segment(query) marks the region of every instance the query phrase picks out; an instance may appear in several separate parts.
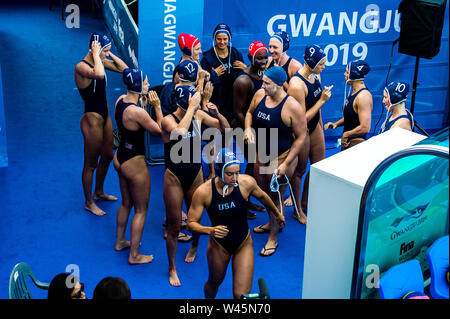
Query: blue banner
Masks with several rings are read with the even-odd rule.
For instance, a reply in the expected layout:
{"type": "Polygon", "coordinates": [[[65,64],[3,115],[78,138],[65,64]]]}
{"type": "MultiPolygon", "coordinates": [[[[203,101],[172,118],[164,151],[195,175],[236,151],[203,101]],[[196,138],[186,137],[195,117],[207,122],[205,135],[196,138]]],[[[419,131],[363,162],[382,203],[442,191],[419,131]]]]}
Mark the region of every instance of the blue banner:
{"type": "Polygon", "coordinates": [[[103,12],[104,20],[110,32],[120,57],[129,67],[138,68],[138,28],[126,5],[123,0],[103,0],[101,6],[103,12]]]}
{"type": "Polygon", "coordinates": [[[181,32],[196,35],[200,40],[203,33],[203,14],[204,0],[198,0],[181,1],[171,0],[160,0],[158,1],[139,1],[139,44],[140,68],[149,74],[150,85],[153,86],[168,83],[172,81],[173,70],[178,63],[182,55],[178,45],[178,36],[181,32]]]}
{"type": "MultiPolygon", "coordinates": [[[[411,88],[406,105],[409,109],[411,100],[416,57],[398,53],[398,44],[393,47],[393,42],[400,36],[400,15],[398,11],[399,0],[380,0],[370,1],[352,0],[342,1],[324,0],[320,2],[298,0],[275,2],[267,0],[252,1],[230,0],[154,0],[139,2],[139,45],[140,67],[150,74],[151,86],[170,82],[174,66],[178,63],[181,53],[178,47],[177,38],[181,32],[195,34],[201,40],[203,52],[212,46],[212,33],[217,23],[225,23],[230,26],[232,33],[232,44],[243,54],[245,62],[249,63],[246,57],[249,44],[256,40],[262,41],[268,44],[271,33],[283,30],[290,35],[289,55],[302,63],[305,45],[317,44],[325,50],[328,56],[325,70],[321,74],[323,85],[333,85],[332,96],[322,109],[323,122],[336,121],[342,117],[342,108],[345,97],[344,92],[349,92],[350,87],[345,88],[344,72],[348,62],[358,59],[364,59],[370,64],[371,70],[367,76],[366,83],[374,98],[372,117],[372,131],[379,120],[378,131],[386,113],[382,104],[382,97],[390,62],[392,61],[388,82],[394,79],[408,81],[411,88]]],[[[447,5],[442,36],[440,51],[433,59],[419,59],[418,84],[414,112],[414,117],[423,129],[433,131],[448,126],[448,95],[449,49],[448,42],[449,30],[447,5]]],[[[341,129],[326,131],[326,135],[341,136],[341,129]]]]}
{"type": "MultiPolygon", "coordinates": [[[[250,43],[256,40],[263,41],[268,45],[270,34],[279,31],[286,31],[290,37],[290,47],[288,54],[302,63],[305,45],[317,44],[327,52],[328,58],[325,68],[321,75],[323,85],[333,85],[332,96],[322,109],[323,122],[335,121],[341,118],[344,99],[345,85],[344,74],[347,63],[356,59],[364,59],[370,64],[371,70],[365,82],[373,95],[372,130],[380,117],[383,108],[382,96],[391,57],[392,44],[400,36],[400,15],[397,11],[400,1],[392,0],[364,1],[356,0],[338,1],[326,0],[319,2],[298,0],[277,2],[275,6],[273,1],[205,0],[203,44],[206,51],[208,43],[212,43],[212,31],[219,22],[229,24],[233,34],[233,46],[238,48],[245,57],[250,43]]],[[[448,44],[449,30],[447,4],[441,43],[440,51],[432,60],[420,59],[419,64],[418,83],[414,112],[415,119],[426,130],[435,130],[448,126],[448,96],[449,48],[448,44]]],[[[392,65],[388,80],[398,79],[410,82],[411,89],[414,77],[415,57],[398,53],[398,44],[393,48],[392,65]]],[[[327,135],[342,135],[342,129],[325,131],[327,135]]],[[[406,105],[409,109],[412,93],[410,91],[406,105]]],[[[384,121],[385,111],[380,122],[384,121]]]]}
{"type": "Polygon", "coordinates": [[[0,67],[0,167],[7,167],[8,165],[7,145],[6,132],[5,116],[4,111],[4,104],[3,95],[2,80],[1,65],[0,67]]]}

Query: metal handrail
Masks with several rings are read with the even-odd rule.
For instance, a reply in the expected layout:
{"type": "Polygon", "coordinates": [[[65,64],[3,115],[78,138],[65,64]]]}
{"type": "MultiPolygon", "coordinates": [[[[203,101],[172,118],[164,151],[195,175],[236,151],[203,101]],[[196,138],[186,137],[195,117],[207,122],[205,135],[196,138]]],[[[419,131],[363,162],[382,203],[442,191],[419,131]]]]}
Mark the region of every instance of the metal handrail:
{"type": "Polygon", "coordinates": [[[360,289],[357,289],[362,275],[359,270],[360,255],[362,238],[365,221],[364,218],[367,198],[372,187],[379,179],[382,174],[388,167],[399,159],[414,155],[432,155],[449,159],[449,148],[447,147],[436,145],[429,145],[426,144],[422,145],[414,145],[391,155],[381,162],[372,172],[365,184],[362,194],[360,204],[360,210],[359,214],[357,236],[356,241],[352,283],[352,289],[351,294],[352,298],[359,298],[360,289]]]}

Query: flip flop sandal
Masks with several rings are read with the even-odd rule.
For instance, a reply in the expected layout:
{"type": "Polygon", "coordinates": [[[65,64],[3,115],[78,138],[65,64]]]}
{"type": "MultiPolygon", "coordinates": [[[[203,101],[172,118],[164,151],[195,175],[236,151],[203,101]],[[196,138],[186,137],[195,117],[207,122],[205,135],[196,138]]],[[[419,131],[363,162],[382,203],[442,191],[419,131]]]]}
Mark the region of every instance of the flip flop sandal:
{"type": "Polygon", "coordinates": [[[262,251],[261,253],[260,251],[260,256],[264,257],[268,257],[274,254],[278,246],[278,242],[275,246],[275,247],[270,248],[266,248],[266,246],[263,247],[264,254],[262,251]],[[267,251],[271,251],[271,253],[269,254],[265,254],[267,251]]]}
{"type": "Polygon", "coordinates": [[[178,236],[178,242],[181,242],[186,243],[192,241],[192,236],[190,236],[184,233],[180,232],[178,236]]]}
{"type": "MultiPolygon", "coordinates": [[[[261,234],[266,233],[270,233],[270,228],[266,228],[262,227],[265,225],[260,225],[256,227],[253,230],[254,233],[261,234]]],[[[284,227],[280,227],[279,232],[279,233],[282,232],[282,231],[284,227]]]]}
{"type": "Polygon", "coordinates": [[[253,230],[254,233],[262,234],[264,233],[268,233],[270,232],[270,228],[266,228],[262,227],[265,225],[260,225],[256,227],[253,230]]]}

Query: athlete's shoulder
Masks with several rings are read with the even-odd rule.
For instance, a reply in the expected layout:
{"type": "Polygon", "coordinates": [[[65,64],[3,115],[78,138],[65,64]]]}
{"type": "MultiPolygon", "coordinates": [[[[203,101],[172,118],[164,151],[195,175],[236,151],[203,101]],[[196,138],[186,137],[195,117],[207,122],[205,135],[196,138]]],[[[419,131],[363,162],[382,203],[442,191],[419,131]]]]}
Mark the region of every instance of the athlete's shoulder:
{"type": "Polygon", "coordinates": [[[241,185],[246,188],[251,188],[257,185],[255,178],[249,175],[245,174],[240,174],[238,179],[239,185],[241,185]]]}
{"type": "Polygon", "coordinates": [[[199,201],[203,203],[204,204],[208,204],[210,202],[212,195],[212,189],[211,184],[212,186],[212,180],[208,180],[203,183],[195,190],[194,195],[197,201],[199,201]]]}
{"type": "Polygon", "coordinates": [[[170,130],[175,123],[176,125],[176,122],[173,116],[172,117],[172,113],[170,113],[168,114],[162,118],[161,123],[162,128],[168,130],[170,130]]]}
{"type": "Polygon", "coordinates": [[[366,89],[361,91],[360,94],[361,92],[363,96],[373,97],[372,96],[372,95],[369,89],[367,87],[366,89]]]}
{"type": "Polygon", "coordinates": [[[241,86],[244,87],[251,88],[253,84],[252,79],[251,81],[250,75],[243,70],[238,74],[238,75],[233,84],[234,86],[241,87],[241,86]]]}
{"type": "Polygon", "coordinates": [[[265,96],[265,92],[264,88],[262,88],[258,89],[255,93],[254,96],[260,98],[260,99],[265,96]]]}
{"type": "Polygon", "coordinates": [[[298,71],[302,68],[302,64],[297,60],[293,58],[291,58],[291,61],[289,65],[289,72],[292,72],[293,74],[294,77],[298,71]]]}
{"type": "Polygon", "coordinates": [[[360,93],[356,96],[355,100],[360,101],[365,101],[363,102],[371,101],[373,98],[371,92],[370,93],[369,89],[364,89],[359,92],[360,93]]]}

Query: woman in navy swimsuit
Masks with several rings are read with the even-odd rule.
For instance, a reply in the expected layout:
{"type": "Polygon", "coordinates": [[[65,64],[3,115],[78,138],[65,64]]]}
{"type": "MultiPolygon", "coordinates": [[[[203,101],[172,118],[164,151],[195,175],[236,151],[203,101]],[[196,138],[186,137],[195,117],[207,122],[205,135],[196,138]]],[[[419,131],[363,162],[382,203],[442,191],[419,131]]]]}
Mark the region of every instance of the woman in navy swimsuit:
{"type": "Polygon", "coordinates": [[[121,137],[120,144],[114,156],[114,167],[118,173],[122,202],[117,214],[117,224],[115,250],[119,251],[131,246],[128,262],[132,264],[139,264],[151,262],[154,256],[140,254],[139,249],[149,202],[150,192],[150,176],[145,159],[145,149],[144,134],[146,130],[158,137],[161,133],[162,112],[159,99],[154,91],[148,92],[149,84],[147,76],[141,70],[127,69],[123,72],[123,80],[127,87],[127,94],[120,96],[116,103],[115,110],[115,118],[121,137]],[[131,243],[125,240],[125,233],[130,212],[133,206],[135,211],[131,224],[131,243]],[[153,106],[156,114],[156,123],[144,108],[148,101],[153,106]]]}
{"type": "Polygon", "coordinates": [[[232,259],[233,281],[233,298],[240,298],[242,294],[249,293],[252,286],[254,263],[254,257],[253,244],[248,225],[247,217],[248,201],[250,196],[254,196],[266,207],[267,211],[271,211],[281,228],[285,223],[284,218],[268,195],[258,186],[254,178],[248,175],[240,174],[240,163],[233,152],[225,148],[216,155],[214,168],[217,177],[204,183],[195,191],[188,214],[188,229],[193,232],[210,235],[207,252],[209,275],[204,287],[205,298],[214,298],[226,274],[228,264],[232,259]],[[211,227],[201,225],[200,221],[205,207],[211,222],[211,227]]]}
{"type": "Polygon", "coordinates": [[[414,120],[412,115],[409,110],[405,106],[405,102],[407,98],[409,90],[409,84],[405,82],[392,81],[384,90],[382,103],[383,102],[386,108],[387,112],[386,119],[381,128],[380,133],[382,133],[394,127],[402,128],[406,130],[413,131],[414,127],[414,120]]]}
{"type": "Polygon", "coordinates": [[[347,149],[365,141],[370,130],[371,124],[371,114],[373,106],[372,96],[364,81],[370,69],[369,64],[363,60],[356,60],[350,62],[346,68],[345,76],[346,84],[351,86],[351,92],[346,98],[343,108],[343,117],[335,123],[329,122],[324,127],[325,131],[329,128],[335,129],[340,126],[344,126],[344,128],[341,140],[341,150],[347,149]]]}
{"type": "MultiPolygon", "coordinates": [[[[169,262],[169,283],[173,286],[180,286],[181,284],[177,274],[175,262],[177,249],[177,241],[181,225],[183,199],[188,210],[192,200],[192,196],[197,187],[203,183],[203,176],[201,160],[201,125],[203,124],[209,127],[213,127],[223,132],[229,125],[225,118],[217,112],[217,108],[211,109],[212,115],[200,110],[201,94],[194,89],[197,83],[199,68],[197,62],[187,61],[182,61],[179,66],[180,83],[175,88],[175,102],[177,106],[176,111],[164,117],[162,123],[162,139],[164,143],[165,164],[166,168],[164,178],[163,194],[166,210],[167,235],[166,245],[169,262]]],[[[198,236],[193,236],[191,247],[185,258],[185,262],[193,262],[198,245],[198,236]]]]}
{"type": "Polygon", "coordinates": [[[90,40],[90,50],[83,60],[76,65],[75,70],[75,82],[82,98],[85,104],[85,110],[80,124],[84,139],[84,164],[82,174],[82,182],[85,199],[85,209],[99,216],[106,214],[94,202],[94,200],[118,200],[115,196],[108,195],[104,193],[103,188],[104,181],[110,164],[113,157],[113,127],[109,114],[106,96],[106,84],[107,80],[106,76],[105,69],[120,73],[128,66],[125,63],[111,52],[111,42],[107,36],[100,33],[93,33],[90,40]],[[92,195],[93,174],[96,169],[96,180],[94,194],[92,195]],[[111,60],[107,59],[108,56],[111,60]]]}

